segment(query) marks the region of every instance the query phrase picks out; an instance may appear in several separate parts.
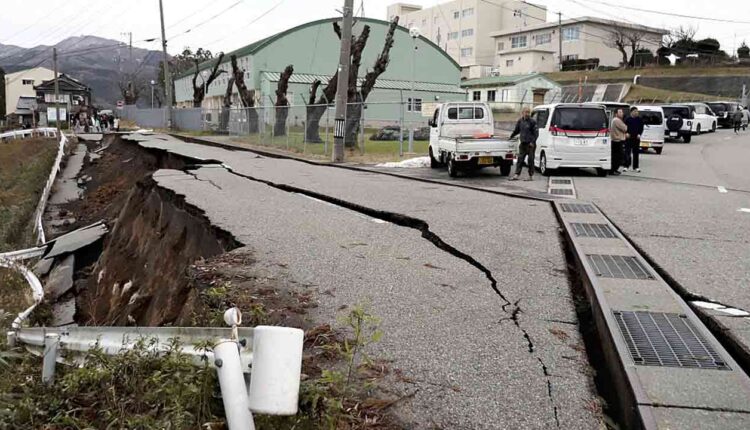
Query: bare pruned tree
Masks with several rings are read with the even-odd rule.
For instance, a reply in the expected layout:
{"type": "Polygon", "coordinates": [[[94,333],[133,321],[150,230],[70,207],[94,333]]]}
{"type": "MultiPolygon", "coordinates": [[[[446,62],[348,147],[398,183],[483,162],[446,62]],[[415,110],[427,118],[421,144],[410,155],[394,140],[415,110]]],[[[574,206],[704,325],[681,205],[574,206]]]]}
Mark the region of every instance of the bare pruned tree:
{"type": "Polygon", "coordinates": [[[144,81],[133,75],[127,75],[117,83],[122,97],[126,105],[135,105],[140,97],[142,89],[144,88],[144,81]]]}
{"type": "Polygon", "coordinates": [[[228,80],[223,100],[221,113],[220,118],[220,131],[224,132],[228,132],[229,119],[230,115],[231,103],[232,95],[232,91],[234,84],[235,79],[232,75],[228,80]]]}
{"type": "Polygon", "coordinates": [[[201,107],[202,101],[204,100],[206,88],[208,88],[218,76],[225,72],[225,70],[220,70],[219,67],[224,57],[224,53],[220,53],[207,79],[199,85],[197,79],[200,72],[199,65],[200,63],[198,59],[194,59],[194,63],[195,69],[192,81],[193,89],[193,107],[201,107]]]}
{"type": "Polygon", "coordinates": [[[245,70],[238,67],[236,55],[232,54],[231,59],[232,73],[239,95],[239,97],[243,107],[246,108],[246,113],[249,133],[258,133],[258,115],[254,108],[255,106],[255,91],[248,89],[244,81],[245,70]]]}
{"type": "Polygon", "coordinates": [[[286,122],[289,111],[289,103],[287,95],[289,79],[291,78],[294,69],[292,65],[288,65],[281,74],[278,83],[276,92],[275,115],[274,136],[282,136],[286,135],[286,122]]]}
{"type": "Polygon", "coordinates": [[[619,26],[614,26],[609,31],[609,39],[605,41],[605,45],[618,50],[622,56],[621,67],[633,66],[635,54],[640,47],[641,41],[645,38],[646,33],[640,30],[632,28],[627,28],[619,26]],[[628,48],[630,48],[630,54],[628,54],[628,48]]]}

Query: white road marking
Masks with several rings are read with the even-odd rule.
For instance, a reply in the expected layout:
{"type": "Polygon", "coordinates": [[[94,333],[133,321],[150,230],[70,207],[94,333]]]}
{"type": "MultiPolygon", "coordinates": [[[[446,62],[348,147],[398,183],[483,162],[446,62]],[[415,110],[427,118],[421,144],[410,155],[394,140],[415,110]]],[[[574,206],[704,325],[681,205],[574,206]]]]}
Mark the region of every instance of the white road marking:
{"type": "Polygon", "coordinates": [[[750,208],[742,208],[738,209],[739,213],[740,212],[750,213],[750,208]]]}
{"type": "Polygon", "coordinates": [[[726,188],[723,186],[719,186],[717,187],[719,192],[722,193],[726,193],[728,192],[726,188]]]}
{"type": "Polygon", "coordinates": [[[702,308],[716,310],[725,308],[725,306],[715,303],[700,301],[693,301],[692,304],[694,305],[702,308]]]}
{"type": "Polygon", "coordinates": [[[742,310],[733,308],[727,308],[723,309],[719,309],[718,311],[729,314],[729,315],[733,316],[742,317],[746,317],[750,315],[747,311],[742,310]]]}

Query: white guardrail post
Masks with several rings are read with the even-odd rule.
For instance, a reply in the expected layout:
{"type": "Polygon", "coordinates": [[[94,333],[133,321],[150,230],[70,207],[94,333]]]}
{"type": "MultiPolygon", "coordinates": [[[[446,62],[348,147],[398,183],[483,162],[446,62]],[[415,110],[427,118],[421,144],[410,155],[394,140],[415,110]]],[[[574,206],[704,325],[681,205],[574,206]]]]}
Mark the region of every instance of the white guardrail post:
{"type": "Polygon", "coordinates": [[[157,339],[153,348],[161,348],[169,344],[170,339],[178,338],[181,342],[182,352],[192,357],[195,364],[201,366],[206,358],[217,370],[229,430],[254,430],[253,413],[272,415],[293,415],[297,413],[303,348],[303,331],[295,328],[263,326],[252,328],[240,328],[241,312],[233,307],[225,313],[225,322],[232,328],[168,327],[86,327],[24,328],[14,325],[13,330],[7,333],[8,344],[12,346],[24,344],[28,350],[43,357],[42,381],[49,384],[54,382],[55,364],[58,360],[70,364],[81,365],[87,351],[97,346],[106,354],[113,355],[132,348],[140,338],[157,339]],[[212,351],[197,349],[194,345],[210,340],[215,345],[212,351]],[[246,382],[247,372],[250,377],[249,386],[246,382]]]}

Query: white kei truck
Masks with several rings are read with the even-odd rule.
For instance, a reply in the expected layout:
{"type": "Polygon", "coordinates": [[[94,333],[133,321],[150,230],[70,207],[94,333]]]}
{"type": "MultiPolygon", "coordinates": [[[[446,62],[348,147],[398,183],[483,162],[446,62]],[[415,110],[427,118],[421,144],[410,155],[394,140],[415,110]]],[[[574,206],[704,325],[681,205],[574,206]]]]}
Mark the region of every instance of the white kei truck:
{"type": "Polygon", "coordinates": [[[494,121],[491,110],[488,104],[480,102],[449,102],[438,105],[433,116],[429,121],[430,131],[429,149],[430,163],[432,168],[447,166],[450,177],[456,177],[459,171],[472,171],[487,167],[499,167],[502,176],[506,176],[510,174],[517,149],[517,143],[509,140],[494,137],[494,121]]]}

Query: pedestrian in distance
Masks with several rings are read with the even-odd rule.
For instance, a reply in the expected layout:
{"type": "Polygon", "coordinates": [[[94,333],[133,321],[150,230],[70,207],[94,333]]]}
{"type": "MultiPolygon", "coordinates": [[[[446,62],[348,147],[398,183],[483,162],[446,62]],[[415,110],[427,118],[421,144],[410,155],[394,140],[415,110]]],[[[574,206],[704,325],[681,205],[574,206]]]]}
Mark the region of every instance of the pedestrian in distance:
{"type": "Polygon", "coordinates": [[[625,155],[625,167],[623,171],[627,172],[629,167],[635,172],[640,172],[639,164],[640,142],[644,129],[644,124],[642,118],[640,118],[638,109],[635,107],[630,108],[630,115],[625,121],[627,128],[627,141],[625,155]]]}
{"type": "Polygon", "coordinates": [[[738,134],[740,129],[742,126],[743,114],[742,109],[738,109],[734,112],[733,116],[734,130],[735,134],[738,134]]]}
{"type": "Polygon", "coordinates": [[[530,117],[530,110],[527,106],[522,109],[522,116],[517,122],[510,138],[511,140],[518,134],[520,142],[515,173],[511,180],[518,180],[522,171],[524,159],[527,160],[529,176],[527,180],[533,180],[534,168],[534,158],[536,146],[536,142],[538,138],[538,128],[535,120],[530,117]]]}
{"type": "Polygon", "coordinates": [[[611,124],[611,167],[610,174],[615,175],[620,175],[619,169],[624,163],[624,154],[627,137],[627,132],[628,128],[623,119],[624,117],[624,113],[622,109],[617,109],[617,110],[611,124]]]}

